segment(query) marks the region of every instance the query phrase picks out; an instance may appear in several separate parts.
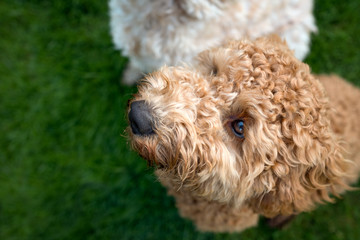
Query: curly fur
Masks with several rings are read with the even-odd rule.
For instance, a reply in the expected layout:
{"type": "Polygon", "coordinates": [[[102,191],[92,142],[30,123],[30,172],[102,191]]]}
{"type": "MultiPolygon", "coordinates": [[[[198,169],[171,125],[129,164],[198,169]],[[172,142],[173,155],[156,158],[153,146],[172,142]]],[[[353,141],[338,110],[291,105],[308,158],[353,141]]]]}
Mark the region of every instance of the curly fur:
{"type": "Polygon", "coordinates": [[[308,66],[296,59],[285,43],[275,36],[254,40],[233,41],[224,46],[207,50],[199,54],[197,66],[191,67],[164,67],[150,75],[140,84],[139,91],[133,100],[144,100],[151,108],[156,134],[148,136],[140,136],[130,133],[132,146],[146,159],[158,168],[156,173],[162,183],[175,198],[182,216],[192,219],[200,230],[213,231],[238,231],[256,224],[259,214],[268,217],[280,215],[289,215],[311,210],[318,203],[332,201],[331,195],[337,196],[345,190],[349,189],[349,184],[356,180],[360,162],[359,150],[360,127],[357,120],[360,115],[360,91],[336,76],[315,76],[311,74],[308,66]],[[231,130],[231,122],[241,118],[245,124],[245,135],[243,139],[236,137],[231,130]]]}
{"type": "Polygon", "coordinates": [[[159,68],[164,64],[171,65],[178,65],[181,61],[189,63],[198,53],[210,47],[218,46],[228,39],[238,39],[244,37],[254,39],[271,33],[275,33],[286,39],[291,49],[295,50],[296,55],[299,59],[303,59],[309,49],[310,33],[316,31],[312,10],[312,0],[266,0],[259,1],[237,0],[159,0],[155,1],[139,0],[109,0],[111,22],[110,23],[112,36],[116,48],[121,49],[123,55],[130,57],[130,64],[123,79],[126,84],[133,84],[139,78],[141,73],[147,73],[159,68]]]}

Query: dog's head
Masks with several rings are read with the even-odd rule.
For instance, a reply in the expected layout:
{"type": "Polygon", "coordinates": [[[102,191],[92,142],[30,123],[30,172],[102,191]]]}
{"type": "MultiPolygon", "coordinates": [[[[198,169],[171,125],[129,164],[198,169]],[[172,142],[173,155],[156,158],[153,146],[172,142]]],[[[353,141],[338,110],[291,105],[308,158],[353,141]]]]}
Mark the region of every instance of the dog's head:
{"type": "Polygon", "coordinates": [[[157,166],[160,175],[171,179],[176,186],[210,201],[220,201],[229,204],[248,204],[257,212],[269,217],[279,214],[290,214],[308,210],[317,202],[330,200],[329,193],[335,194],[344,184],[343,179],[348,163],[343,159],[339,143],[331,129],[329,117],[330,108],[322,86],[310,73],[309,67],[295,58],[284,42],[276,37],[258,39],[253,42],[247,40],[232,42],[225,46],[205,51],[199,55],[198,65],[193,68],[165,67],[147,77],[139,86],[139,91],[130,103],[129,114],[131,143],[141,156],[157,166]]]}

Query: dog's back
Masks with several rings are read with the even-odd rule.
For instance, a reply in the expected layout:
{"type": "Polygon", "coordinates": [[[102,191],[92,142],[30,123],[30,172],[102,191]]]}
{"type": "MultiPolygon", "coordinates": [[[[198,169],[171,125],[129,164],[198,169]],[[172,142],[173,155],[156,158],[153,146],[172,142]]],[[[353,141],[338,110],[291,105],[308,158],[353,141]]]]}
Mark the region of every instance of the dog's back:
{"type": "Polygon", "coordinates": [[[344,147],[347,153],[346,154],[348,159],[355,162],[356,166],[353,170],[354,170],[352,181],[355,181],[360,169],[360,125],[359,121],[360,113],[360,90],[339,77],[334,75],[320,75],[317,76],[322,83],[329,98],[331,105],[334,109],[331,113],[332,126],[334,130],[341,138],[344,142],[344,147]]]}

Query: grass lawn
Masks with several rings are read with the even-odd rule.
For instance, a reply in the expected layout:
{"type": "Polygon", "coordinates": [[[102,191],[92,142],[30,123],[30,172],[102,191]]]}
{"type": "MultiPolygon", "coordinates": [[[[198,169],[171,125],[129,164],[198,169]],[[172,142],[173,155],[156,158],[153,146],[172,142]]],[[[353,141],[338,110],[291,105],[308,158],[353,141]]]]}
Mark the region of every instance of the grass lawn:
{"type": "MultiPolygon", "coordinates": [[[[49,239],[153,239],[157,240],[168,239],[254,239],[258,240],[297,239],[360,240],[360,192],[350,192],[334,204],[319,207],[315,212],[301,214],[287,229],[280,231],[269,230],[261,221],[259,227],[248,230],[240,234],[206,234],[197,232],[190,222],[179,217],[172,198],[168,197],[144,161],[131,151],[124,136],[127,100],[137,89],[119,85],[119,79],[127,60],[114,50],[109,33],[106,1],[90,0],[55,0],[51,1],[31,0],[1,0],[0,8],[0,240],[49,239]]],[[[337,73],[360,86],[360,0],[326,1],[317,0],[315,11],[319,33],[313,37],[311,53],[306,60],[315,72],[337,73]]]]}

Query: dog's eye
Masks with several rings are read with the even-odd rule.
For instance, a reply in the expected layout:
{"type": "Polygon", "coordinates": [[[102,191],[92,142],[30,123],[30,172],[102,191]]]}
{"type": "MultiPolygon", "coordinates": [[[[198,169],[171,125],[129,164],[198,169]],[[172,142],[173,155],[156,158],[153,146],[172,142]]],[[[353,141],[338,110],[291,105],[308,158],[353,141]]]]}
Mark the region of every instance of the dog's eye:
{"type": "Polygon", "coordinates": [[[236,136],[240,138],[244,138],[244,121],[242,120],[236,120],[231,123],[232,130],[236,136]]]}

